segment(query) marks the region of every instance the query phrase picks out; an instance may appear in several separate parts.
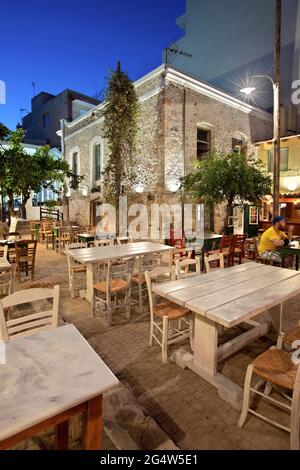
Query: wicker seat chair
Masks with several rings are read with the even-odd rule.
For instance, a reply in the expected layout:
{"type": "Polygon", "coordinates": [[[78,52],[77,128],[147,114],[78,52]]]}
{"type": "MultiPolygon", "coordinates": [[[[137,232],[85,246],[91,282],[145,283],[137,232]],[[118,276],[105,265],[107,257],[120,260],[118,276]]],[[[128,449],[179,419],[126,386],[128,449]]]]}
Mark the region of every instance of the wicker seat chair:
{"type": "Polygon", "coordinates": [[[292,450],[300,450],[299,436],[300,428],[300,367],[292,362],[292,357],[290,353],[276,348],[271,348],[266,352],[259,356],[248,368],[245,382],[243,410],[238,425],[239,427],[243,427],[249,413],[276,427],[289,433],[290,435],[290,445],[292,450]],[[255,394],[266,400],[277,407],[289,412],[290,416],[290,423],[288,427],[279,422],[274,420],[256,411],[251,405],[252,399],[255,394]],[[272,390],[276,390],[282,398],[280,400],[272,396],[272,390]],[[259,380],[255,386],[251,386],[253,376],[257,376],[259,380]]]}

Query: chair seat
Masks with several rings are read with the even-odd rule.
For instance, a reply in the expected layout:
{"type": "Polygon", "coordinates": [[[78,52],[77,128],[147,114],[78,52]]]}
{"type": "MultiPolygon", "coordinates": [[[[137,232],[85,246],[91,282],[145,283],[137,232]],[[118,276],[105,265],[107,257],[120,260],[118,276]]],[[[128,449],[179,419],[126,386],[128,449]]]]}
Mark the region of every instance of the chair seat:
{"type": "Polygon", "coordinates": [[[229,256],[230,252],[230,249],[225,248],[222,252],[219,250],[209,251],[207,252],[209,256],[213,255],[217,255],[221,253],[225,256],[229,256]]]}
{"type": "Polygon", "coordinates": [[[287,333],[286,334],[284,337],[284,343],[290,346],[292,346],[295,341],[299,341],[300,339],[300,326],[297,327],[287,333]]]}
{"type": "Polygon", "coordinates": [[[132,278],[132,283],[137,284],[146,284],[146,280],[145,275],[141,275],[141,277],[137,276],[139,275],[134,275],[132,278]]]}
{"type": "Polygon", "coordinates": [[[243,253],[243,250],[239,248],[235,248],[234,253],[235,254],[239,254],[243,253]]]}
{"type": "Polygon", "coordinates": [[[171,320],[178,319],[182,318],[188,314],[190,314],[189,310],[179,306],[176,304],[169,302],[168,303],[164,303],[160,304],[154,306],[154,314],[159,317],[162,318],[166,316],[171,320]]]}
{"type": "Polygon", "coordinates": [[[85,273],[86,271],[86,266],[79,266],[77,267],[72,267],[71,270],[75,273],[85,273]]]}
{"type": "Polygon", "coordinates": [[[295,383],[298,367],[292,363],[291,356],[290,354],[284,351],[275,348],[269,350],[258,357],[254,362],[254,372],[259,376],[275,385],[285,388],[289,390],[293,390],[295,383]]]}
{"type": "MultiPolygon", "coordinates": [[[[129,284],[125,280],[121,279],[112,279],[111,282],[111,286],[110,291],[111,293],[115,293],[122,292],[128,290],[129,284]]],[[[107,281],[102,281],[94,284],[94,289],[103,293],[107,293],[107,281]]]]}

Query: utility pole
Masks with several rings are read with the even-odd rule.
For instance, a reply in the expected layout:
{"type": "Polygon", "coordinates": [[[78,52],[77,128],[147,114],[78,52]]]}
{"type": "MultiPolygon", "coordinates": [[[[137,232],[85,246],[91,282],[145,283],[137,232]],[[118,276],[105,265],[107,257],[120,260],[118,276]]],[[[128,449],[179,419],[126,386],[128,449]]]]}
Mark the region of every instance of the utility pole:
{"type": "Polygon", "coordinates": [[[275,31],[275,69],[274,92],[274,168],[273,183],[274,187],[273,190],[273,215],[276,216],[280,214],[280,204],[279,200],[280,196],[280,171],[281,149],[281,128],[280,105],[280,93],[281,71],[281,26],[282,4],[282,0],[276,0],[276,8],[275,31]]]}

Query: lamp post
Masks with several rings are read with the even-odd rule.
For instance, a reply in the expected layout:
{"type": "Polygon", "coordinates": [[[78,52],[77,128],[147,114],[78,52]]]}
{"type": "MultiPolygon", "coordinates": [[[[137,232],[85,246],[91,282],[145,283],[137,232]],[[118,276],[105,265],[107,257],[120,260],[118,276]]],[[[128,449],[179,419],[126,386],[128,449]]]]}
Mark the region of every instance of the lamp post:
{"type": "MultiPolygon", "coordinates": [[[[275,216],[280,215],[280,164],[281,152],[280,148],[281,128],[280,105],[280,89],[281,67],[281,22],[282,0],[276,0],[275,38],[275,78],[274,80],[270,77],[266,75],[257,75],[252,78],[265,78],[271,81],[273,87],[274,97],[274,152],[273,185],[273,215],[275,216]]],[[[251,95],[256,89],[256,87],[249,86],[241,90],[241,92],[247,95],[251,95]]]]}

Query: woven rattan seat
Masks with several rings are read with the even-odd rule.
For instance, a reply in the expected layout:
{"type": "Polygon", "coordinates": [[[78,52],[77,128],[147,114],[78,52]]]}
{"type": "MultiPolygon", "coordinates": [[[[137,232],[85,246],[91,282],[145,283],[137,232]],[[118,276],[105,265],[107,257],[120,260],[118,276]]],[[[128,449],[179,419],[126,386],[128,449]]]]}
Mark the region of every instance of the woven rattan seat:
{"type": "Polygon", "coordinates": [[[79,273],[85,273],[86,271],[86,266],[82,266],[74,267],[74,265],[71,269],[74,271],[72,272],[79,273]]]}
{"type": "MultiPolygon", "coordinates": [[[[128,282],[122,279],[113,279],[111,280],[110,291],[112,293],[116,293],[126,291],[128,288],[128,282]]],[[[107,281],[102,281],[94,284],[94,289],[103,293],[106,293],[108,288],[107,281]]]]}
{"type": "Polygon", "coordinates": [[[294,365],[291,359],[291,355],[284,351],[275,348],[269,350],[258,357],[254,362],[254,373],[259,376],[275,385],[291,390],[294,389],[297,372],[298,369],[296,365],[294,365]]]}
{"type": "Polygon", "coordinates": [[[153,307],[154,312],[154,316],[155,315],[161,318],[166,317],[168,317],[169,320],[173,320],[177,319],[182,318],[190,313],[190,311],[173,303],[169,302],[165,303],[159,304],[153,307]]]}
{"type": "Polygon", "coordinates": [[[139,276],[135,275],[132,278],[132,283],[137,284],[146,284],[146,279],[144,275],[141,275],[140,279],[139,276]]]}
{"type": "Polygon", "coordinates": [[[299,341],[300,339],[300,326],[297,327],[285,334],[284,339],[284,343],[289,346],[292,346],[295,341],[299,341]]]}

